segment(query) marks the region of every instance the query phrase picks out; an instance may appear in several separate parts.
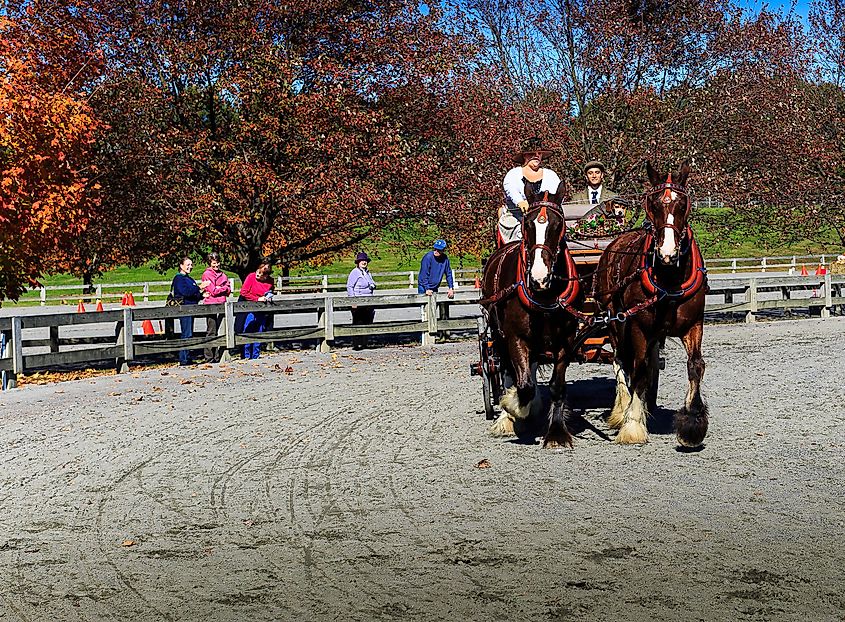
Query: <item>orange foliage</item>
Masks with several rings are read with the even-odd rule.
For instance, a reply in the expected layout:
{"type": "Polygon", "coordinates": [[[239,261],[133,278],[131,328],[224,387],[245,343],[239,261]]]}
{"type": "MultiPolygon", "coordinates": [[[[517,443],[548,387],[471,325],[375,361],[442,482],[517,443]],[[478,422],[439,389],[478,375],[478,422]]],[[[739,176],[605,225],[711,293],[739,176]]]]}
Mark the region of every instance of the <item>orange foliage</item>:
{"type": "Polygon", "coordinates": [[[88,161],[97,123],[87,103],[75,94],[48,84],[38,66],[30,62],[12,20],[0,17],[0,175],[0,298],[16,298],[26,287],[35,285],[48,257],[59,246],[68,244],[84,230],[92,208],[96,206],[96,172],[88,161]]]}

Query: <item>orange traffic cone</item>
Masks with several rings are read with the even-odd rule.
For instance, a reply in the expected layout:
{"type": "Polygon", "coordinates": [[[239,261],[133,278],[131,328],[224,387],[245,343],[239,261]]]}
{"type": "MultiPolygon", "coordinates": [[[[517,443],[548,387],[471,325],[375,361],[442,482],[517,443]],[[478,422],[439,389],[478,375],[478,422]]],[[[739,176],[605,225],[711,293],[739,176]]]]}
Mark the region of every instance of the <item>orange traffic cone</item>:
{"type": "Polygon", "coordinates": [[[100,299],[97,300],[96,310],[97,312],[101,312],[104,311],[102,303],[100,299]]]}
{"type": "Polygon", "coordinates": [[[121,306],[127,306],[127,292],[124,292],[124,293],[121,300],[121,306]]]}
{"type": "Polygon", "coordinates": [[[151,320],[147,319],[143,321],[142,325],[143,335],[155,335],[156,333],[151,320]]]}
{"type": "Polygon", "coordinates": [[[815,272],[815,275],[825,275],[826,273],[826,268],[824,268],[820,263],[819,265],[815,272]]]}
{"type": "Polygon", "coordinates": [[[128,306],[132,307],[136,306],[133,293],[130,290],[127,295],[128,298],[127,303],[128,306]]]}
{"type": "Polygon", "coordinates": [[[86,311],[85,307],[82,300],[80,300],[77,307],[77,313],[85,313],[86,311]]]}
{"type": "Polygon", "coordinates": [[[481,288],[481,284],[480,279],[477,275],[475,278],[474,284],[474,288],[476,289],[480,289],[481,288]]]}
{"type": "Polygon", "coordinates": [[[802,264],[801,272],[800,275],[803,276],[808,276],[808,272],[805,265],[802,264]]]}

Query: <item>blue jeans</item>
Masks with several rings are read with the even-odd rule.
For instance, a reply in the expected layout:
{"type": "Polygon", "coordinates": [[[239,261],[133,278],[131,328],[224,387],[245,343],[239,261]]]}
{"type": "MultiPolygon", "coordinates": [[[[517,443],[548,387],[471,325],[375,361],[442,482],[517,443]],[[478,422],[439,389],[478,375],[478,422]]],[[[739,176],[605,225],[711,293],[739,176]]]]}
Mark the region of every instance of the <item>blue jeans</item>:
{"type": "MultiPolygon", "coordinates": [[[[187,339],[193,337],[193,333],[194,317],[180,317],[181,339],[187,339]]],[[[190,361],[190,350],[179,350],[179,361],[183,364],[188,364],[190,361]]]]}
{"type": "MultiPolygon", "coordinates": [[[[244,322],[243,332],[248,333],[259,333],[265,331],[266,321],[266,315],[262,313],[256,313],[250,312],[246,314],[244,322]]],[[[243,347],[243,355],[245,359],[255,359],[259,358],[261,346],[259,342],[245,344],[243,347]]]]}

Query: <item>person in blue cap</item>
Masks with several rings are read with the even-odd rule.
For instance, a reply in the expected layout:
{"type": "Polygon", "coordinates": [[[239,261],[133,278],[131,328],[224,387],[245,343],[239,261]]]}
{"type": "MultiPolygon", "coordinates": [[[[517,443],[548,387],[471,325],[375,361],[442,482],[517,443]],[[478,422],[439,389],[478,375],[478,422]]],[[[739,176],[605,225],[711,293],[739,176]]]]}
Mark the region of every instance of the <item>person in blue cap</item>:
{"type": "Polygon", "coordinates": [[[419,273],[418,292],[422,294],[431,295],[438,290],[445,273],[448,288],[447,295],[450,299],[454,297],[454,286],[453,275],[448,256],[444,253],[447,246],[446,240],[438,239],[433,244],[433,250],[427,253],[422,259],[419,273]]]}

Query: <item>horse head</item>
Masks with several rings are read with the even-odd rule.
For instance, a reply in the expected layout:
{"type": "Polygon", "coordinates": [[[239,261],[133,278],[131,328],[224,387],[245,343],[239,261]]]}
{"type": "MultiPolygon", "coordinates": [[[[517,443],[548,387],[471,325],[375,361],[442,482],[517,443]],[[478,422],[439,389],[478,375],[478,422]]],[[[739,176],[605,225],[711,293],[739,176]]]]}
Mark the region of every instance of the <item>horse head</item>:
{"type": "Polygon", "coordinates": [[[646,162],[647,173],[652,187],[646,194],[645,205],[646,216],[653,226],[656,253],[661,263],[667,265],[679,260],[682,239],[685,235],[690,209],[690,202],[686,188],[686,184],[690,171],[689,161],[684,161],[678,170],[665,176],[658,173],[653,169],[650,162],[646,162]]]}
{"type": "Polygon", "coordinates": [[[535,291],[547,290],[551,285],[554,268],[564,238],[565,224],[561,203],[566,191],[562,181],[555,193],[542,192],[536,195],[526,187],[526,197],[530,207],[523,220],[523,254],[526,280],[529,287],[535,291]]]}

